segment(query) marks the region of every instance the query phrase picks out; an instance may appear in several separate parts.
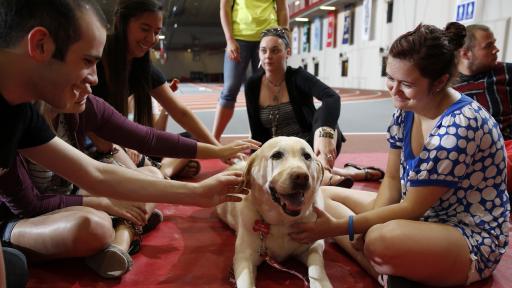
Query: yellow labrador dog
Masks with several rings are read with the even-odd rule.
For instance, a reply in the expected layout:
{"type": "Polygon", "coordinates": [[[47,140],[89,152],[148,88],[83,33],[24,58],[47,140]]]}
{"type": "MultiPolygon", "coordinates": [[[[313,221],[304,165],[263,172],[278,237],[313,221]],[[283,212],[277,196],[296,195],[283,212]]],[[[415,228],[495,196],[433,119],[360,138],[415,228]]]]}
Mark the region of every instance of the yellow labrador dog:
{"type": "Polygon", "coordinates": [[[276,137],[267,142],[249,158],[245,171],[245,187],[251,191],[240,203],[227,203],[217,206],[217,212],[221,219],[237,232],[234,260],[234,272],[238,288],[255,287],[255,283],[257,267],[267,256],[274,261],[280,262],[290,256],[295,256],[308,266],[310,287],[332,287],[325,271],[323,258],[324,242],[320,240],[308,245],[301,244],[292,240],[288,235],[290,224],[297,222],[310,222],[315,221],[316,215],[313,210],[313,204],[323,209],[323,199],[319,190],[323,169],[308,143],[298,137],[276,137]],[[262,224],[265,228],[261,229],[262,224]]]}

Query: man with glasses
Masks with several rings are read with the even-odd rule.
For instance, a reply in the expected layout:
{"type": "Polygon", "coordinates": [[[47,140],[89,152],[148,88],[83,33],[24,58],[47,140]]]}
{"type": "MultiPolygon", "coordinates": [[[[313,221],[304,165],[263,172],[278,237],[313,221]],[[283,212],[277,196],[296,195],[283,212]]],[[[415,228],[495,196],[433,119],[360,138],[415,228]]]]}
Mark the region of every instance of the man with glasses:
{"type": "MultiPolygon", "coordinates": [[[[96,195],[133,201],[148,202],[160,202],[202,206],[212,206],[227,201],[241,201],[239,197],[232,195],[241,181],[240,173],[222,173],[199,183],[187,183],[157,179],[128,169],[95,161],[58,138],[54,134],[30,102],[37,100],[43,100],[57,109],[65,109],[73,105],[85,105],[92,86],[97,83],[96,64],[101,57],[106,38],[106,20],[93,0],[1,0],[0,5],[0,81],[0,191],[0,239],[3,246],[10,246],[13,242],[18,249],[41,256],[41,251],[54,250],[68,247],[60,244],[62,239],[56,239],[57,233],[52,233],[44,221],[39,221],[37,231],[23,228],[35,224],[29,219],[21,219],[9,198],[21,203],[27,203],[26,195],[35,193],[16,193],[21,190],[32,192],[36,189],[28,176],[26,165],[22,159],[21,154],[96,195]],[[32,233],[41,233],[40,237],[26,237],[32,233]]],[[[0,287],[23,287],[27,284],[28,274],[24,255],[11,250],[3,250],[6,255],[6,266],[0,257],[0,287]]],[[[56,203],[63,207],[83,205],[75,200],[74,203],[56,203]]],[[[71,233],[81,227],[63,226],[71,233]]],[[[53,259],[61,256],[55,253],[53,259]]],[[[88,251],[76,251],[83,254],[88,251]]]]}

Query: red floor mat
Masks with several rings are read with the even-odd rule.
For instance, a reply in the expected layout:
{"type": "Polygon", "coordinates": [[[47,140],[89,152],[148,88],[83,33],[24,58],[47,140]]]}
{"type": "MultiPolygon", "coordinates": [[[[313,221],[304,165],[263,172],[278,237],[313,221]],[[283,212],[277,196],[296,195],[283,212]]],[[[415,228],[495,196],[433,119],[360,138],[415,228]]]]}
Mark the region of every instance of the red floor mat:
{"type": "MultiPolygon", "coordinates": [[[[158,206],[164,214],[165,221],[153,231],[144,237],[141,251],[133,257],[134,263],[132,270],[119,280],[106,280],[99,277],[86,266],[81,258],[29,264],[30,276],[28,287],[215,287],[233,287],[233,283],[229,281],[229,272],[231,268],[234,250],[235,234],[216,217],[212,209],[163,204],[158,206]]],[[[366,288],[381,287],[336,245],[329,242],[324,253],[326,270],[334,287],[366,288]]],[[[258,271],[257,285],[264,288],[283,287],[302,287],[302,282],[295,276],[276,270],[268,265],[262,265],[258,271]]],[[[496,288],[512,287],[512,256],[509,250],[491,279],[469,286],[473,288],[489,287],[496,288]]],[[[337,161],[338,166],[347,161],[367,165],[376,165],[384,168],[385,153],[369,153],[365,155],[344,155],[337,161]]],[[[225,166],[219,160],[202,161],[203,170],[200,176],[205,177],[222,170],[225,166]]],[[[306,276],[306,267],[297,261],[291,260],[284,264],[306,276]]],[[[373,190],[377,188],[376,183],[358,183],[358,188],[373,190]]]]}

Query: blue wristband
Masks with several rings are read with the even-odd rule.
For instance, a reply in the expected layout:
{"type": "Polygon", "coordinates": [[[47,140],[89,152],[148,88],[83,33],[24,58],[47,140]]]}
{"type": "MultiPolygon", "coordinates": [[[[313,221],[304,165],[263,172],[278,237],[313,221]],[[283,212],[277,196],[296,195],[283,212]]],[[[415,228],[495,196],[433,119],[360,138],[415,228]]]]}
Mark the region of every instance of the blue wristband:
{"type": "Polygon", "coordinates": [[[354,234],[353,219],[353,215],[350,215],[348,218],[348,230],[349,240],[352,241],[354,240],[354,234]]]}

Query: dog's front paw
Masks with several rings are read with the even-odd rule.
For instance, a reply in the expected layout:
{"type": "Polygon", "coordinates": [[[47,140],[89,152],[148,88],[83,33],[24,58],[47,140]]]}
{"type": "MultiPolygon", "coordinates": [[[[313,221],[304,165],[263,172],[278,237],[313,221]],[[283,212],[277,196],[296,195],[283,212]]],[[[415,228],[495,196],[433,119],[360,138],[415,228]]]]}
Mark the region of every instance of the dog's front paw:
{"type": "Polygon", "coordinates": [[[309,287],[312,288],[331,288],[333,287],[329,280],[327,279],[314,279],[310,278],[310,283],[309,287]]]}

